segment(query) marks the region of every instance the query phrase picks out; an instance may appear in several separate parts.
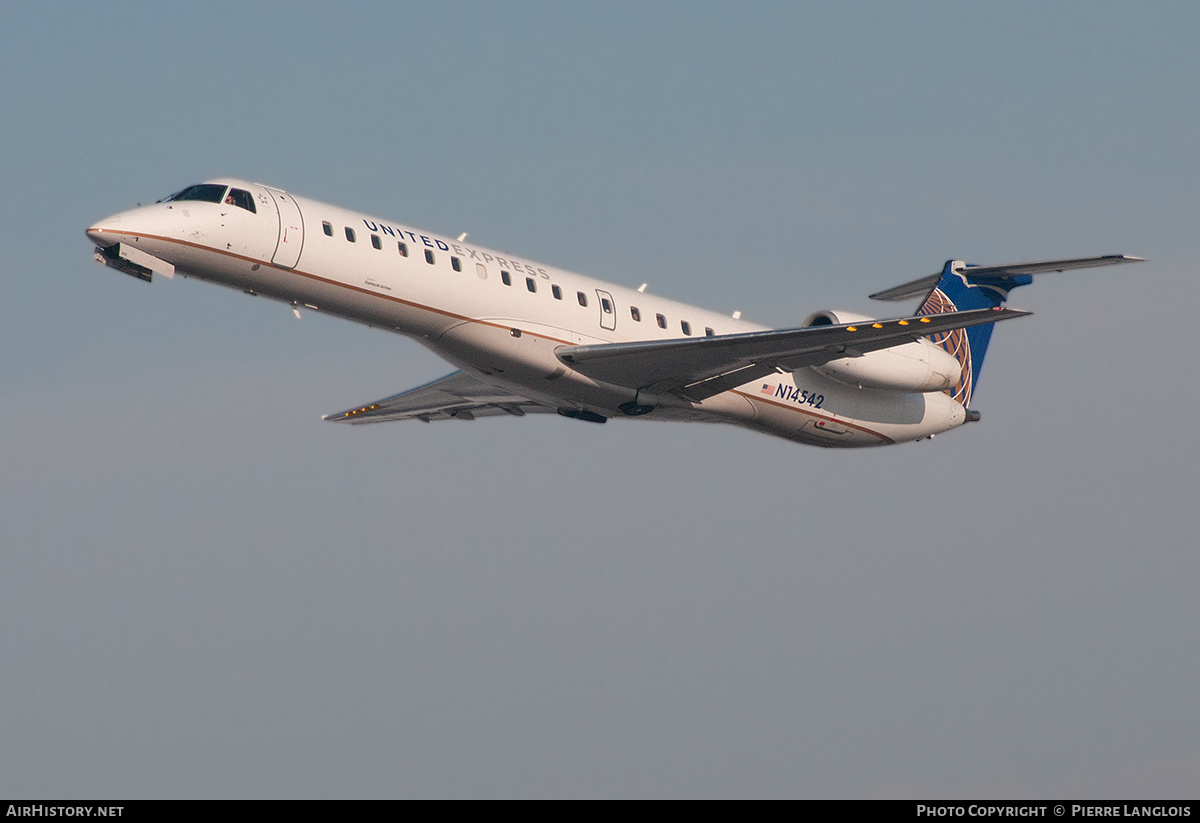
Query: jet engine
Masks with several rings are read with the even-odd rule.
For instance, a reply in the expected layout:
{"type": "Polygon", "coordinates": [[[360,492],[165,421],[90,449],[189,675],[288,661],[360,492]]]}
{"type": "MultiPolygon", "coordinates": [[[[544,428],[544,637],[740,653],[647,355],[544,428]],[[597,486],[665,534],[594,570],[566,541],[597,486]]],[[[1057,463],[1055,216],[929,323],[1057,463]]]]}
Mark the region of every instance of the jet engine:
{"type": "MultiPolygon", "coordinates": [[[[918,393],[946,390],[954,386],[960,378],[961,366],[957,359],[927,338],[881,350],[854,354],[811,367],[815,371],[838,382],[859,387],[918,393]]],[[[843,311],[826,310],[815,313],[804,322],[805,327],[874,322],[874,318],[843,311]]]]}

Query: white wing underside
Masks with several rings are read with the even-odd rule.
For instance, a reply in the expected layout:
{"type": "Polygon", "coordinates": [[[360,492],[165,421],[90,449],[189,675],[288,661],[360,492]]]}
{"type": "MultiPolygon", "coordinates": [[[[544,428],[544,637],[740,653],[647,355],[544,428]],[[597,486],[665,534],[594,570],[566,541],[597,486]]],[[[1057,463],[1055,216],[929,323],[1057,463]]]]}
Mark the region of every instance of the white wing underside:
{"type": "Polygon", "coordinates": [[[325,420],[358,424],[413,419],[427,421],[451,419],[471,420],[477,417],[509,415],[518,417],[534,413],[555,413],[554,408],[532,402],[526,398],[489,384],[464,372],[459,371],[427,384],[360,407],[325,416],[325,420]]]}

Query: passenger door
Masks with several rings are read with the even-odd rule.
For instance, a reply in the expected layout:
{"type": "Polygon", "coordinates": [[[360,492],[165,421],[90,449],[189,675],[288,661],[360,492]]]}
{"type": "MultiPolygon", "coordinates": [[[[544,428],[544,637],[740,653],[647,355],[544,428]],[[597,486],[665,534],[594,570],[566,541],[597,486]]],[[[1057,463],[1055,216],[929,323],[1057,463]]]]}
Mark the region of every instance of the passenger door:
{"type": "Polygon", "coordinates": [[[293,268],[298,262],[303,247],[304,233],[302,216],[298,205],[290,195],[280,190],[265,187],[271,196],[277,208],[279,220],[279,233],[277,246],[271,263],[288,268],[293,268]]]}

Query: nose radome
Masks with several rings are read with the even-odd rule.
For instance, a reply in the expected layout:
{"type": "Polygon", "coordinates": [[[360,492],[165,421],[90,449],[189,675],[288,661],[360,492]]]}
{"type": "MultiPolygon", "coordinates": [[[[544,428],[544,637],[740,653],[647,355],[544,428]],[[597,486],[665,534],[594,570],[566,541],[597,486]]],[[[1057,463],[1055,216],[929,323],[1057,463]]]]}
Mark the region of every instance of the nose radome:
{"type": "Polygon", "coordinates": [[[86,230],[87,236],[99,246],[104,247],[116,242],[115,230],[122,222],[123,214],[116,214],[97,222],[86,230]]]}

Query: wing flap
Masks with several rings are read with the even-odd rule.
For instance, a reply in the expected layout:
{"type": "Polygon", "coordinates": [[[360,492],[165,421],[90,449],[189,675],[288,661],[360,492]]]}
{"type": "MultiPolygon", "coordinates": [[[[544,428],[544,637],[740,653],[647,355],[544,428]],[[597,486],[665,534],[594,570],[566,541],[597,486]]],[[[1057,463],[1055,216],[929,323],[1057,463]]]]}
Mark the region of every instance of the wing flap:
{"type": "Polygon", "coordinates": [[[911,342],[930,334],[1024,316],[1029,312],[1001,308],[985,309],[839,325],[756,332],[700,338],[558,347],[555,351],[560,360],[588,377],[617,385],[654,392],[674,392],[693,400],[701,400],[776,370],[788,371],[911,342]]]}
{"type": "Polygon", "coordinates": [[[521,416],[531,413],[553,413],[555,409],[534,402],[459,371],[422,386],[355,408],[325,416],[324,419],[336,422],[359,424],[411,419],[420,419],[426,422],[445,419],[471,420],[480,417],[504,415],[521,416]]]}

